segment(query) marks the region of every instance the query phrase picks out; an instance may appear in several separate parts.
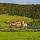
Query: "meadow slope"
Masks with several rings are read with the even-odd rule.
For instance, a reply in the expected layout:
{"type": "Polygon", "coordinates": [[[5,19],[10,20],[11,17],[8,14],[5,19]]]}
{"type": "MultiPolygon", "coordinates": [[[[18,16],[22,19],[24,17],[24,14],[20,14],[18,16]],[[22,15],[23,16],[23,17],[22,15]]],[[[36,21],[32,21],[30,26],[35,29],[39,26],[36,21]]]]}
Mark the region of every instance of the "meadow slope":
{"type": "Polygon", "coordinates": [[[2,14],[4,15],[0,15],[0,27],[3,27],[7,25],[8,24],[6,24],[3,22],[10,21],[11,22],[12,21],[19,20],[23,20],[27,23],[32,22],[32,19],[27,17],[17,16],[13,15],[15,16],[9,16],[11,15],[2,14]]]}

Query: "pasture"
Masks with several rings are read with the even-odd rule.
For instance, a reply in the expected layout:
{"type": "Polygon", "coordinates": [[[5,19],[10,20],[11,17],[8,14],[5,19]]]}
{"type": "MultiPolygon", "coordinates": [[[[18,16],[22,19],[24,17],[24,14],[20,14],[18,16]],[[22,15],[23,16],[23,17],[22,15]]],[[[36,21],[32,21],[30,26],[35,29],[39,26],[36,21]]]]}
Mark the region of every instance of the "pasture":
{"type": "MultiPolygon", "coordinates": [[[[40,32],[0,32],[0,40],[40,40],[40,32]]],[[[2,14],[4,15],[0,15],[0,27],[6,27],[8,25],[3,22],[8,21],[13,21],[18,20],[22,20],[26,21],[26,23],[32,22],[32,19],[30,18],[18,16],[14,16],[6,15],[2,14]]]]}
{"type": "Polygon", "coordinates": [[[0,40],[40,40],[40,32],[0,32],[0,40]]]}
{"type": "Polygon", "coordinates": [[[27,17],[17,16],[13,15],[15,16],[5,15],[7,14],[4,14],[0,15],[0,27],[6,27],[8,25],[3,22],[9,21],[12,22],[10,21],[22,20],[23,20],[27,23],[32,22],[32,19],[27,17]]]}

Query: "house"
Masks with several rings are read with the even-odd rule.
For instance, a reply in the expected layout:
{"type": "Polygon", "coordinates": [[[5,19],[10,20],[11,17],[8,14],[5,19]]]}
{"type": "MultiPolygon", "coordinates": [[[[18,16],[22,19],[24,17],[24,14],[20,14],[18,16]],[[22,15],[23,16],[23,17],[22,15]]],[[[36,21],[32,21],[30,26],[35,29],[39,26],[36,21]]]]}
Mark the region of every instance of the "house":
{"type": "Polygon", "coordinates": [[[9,26],[13,28],[26,28],[27,26],[26,22],[18,20],[16,21],[12,21],[14,22],[9,23],[9,26]]]}
{"type": "Polygon", "coordinates": [[[23,28],[27,28],[27,26],[26,22],[22,21],[22,26],[23,28]]]}

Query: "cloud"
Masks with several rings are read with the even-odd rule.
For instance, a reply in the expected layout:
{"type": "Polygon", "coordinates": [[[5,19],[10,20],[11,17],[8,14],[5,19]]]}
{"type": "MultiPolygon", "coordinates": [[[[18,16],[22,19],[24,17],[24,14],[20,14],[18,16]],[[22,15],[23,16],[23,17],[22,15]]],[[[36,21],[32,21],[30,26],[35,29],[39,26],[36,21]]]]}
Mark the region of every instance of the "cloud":
{"type": "Polygon", "coordinates": [[[17,0],[19,1],[18,4],[27,4],[27,1],[26,3],[27,0],[19,0],[21,1],[17,0]]]}
{"type": "Polygon", "coordinates": [[[24,5],[29,3],[17,3],[20,4],[24,4],[24,5]]]}

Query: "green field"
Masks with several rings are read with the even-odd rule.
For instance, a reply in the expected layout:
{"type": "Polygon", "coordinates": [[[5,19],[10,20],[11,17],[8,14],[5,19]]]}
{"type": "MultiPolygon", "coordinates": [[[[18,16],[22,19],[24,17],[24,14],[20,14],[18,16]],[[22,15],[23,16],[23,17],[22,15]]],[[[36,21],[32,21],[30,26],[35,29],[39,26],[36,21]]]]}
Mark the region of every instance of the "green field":
{"type": "Polygon", "coordinates": [[[23,20],[27,23],[31,22],[33,20],[31,18],[19,16],[14,16],[16,15],[12,16],[8,15],[5,14],[1,15],[0,16],[0,27],[3,27],[8,25],[3,22],[10,21],[11,22],[17,20],[23,20]]]}
{"type": "Polygon", "coordinates": [[[0,32],[0,40],[40,40],[40,32],[0,32]]]}
{"type": "MultiPolygon", "coordinates": [[[[40,40],[40,32],[0,32],[0,40],[40,40]]],[[[0,15],[0,27],[6,27],[8,25],[3,22],[7,21],[11,21],[9,22],[17,20],[22,20],[26,21],[26,23],[32,22],[32,19],[27,17],[15,16],[6,15],[2,14],[4,15],[0,15]]]]}

